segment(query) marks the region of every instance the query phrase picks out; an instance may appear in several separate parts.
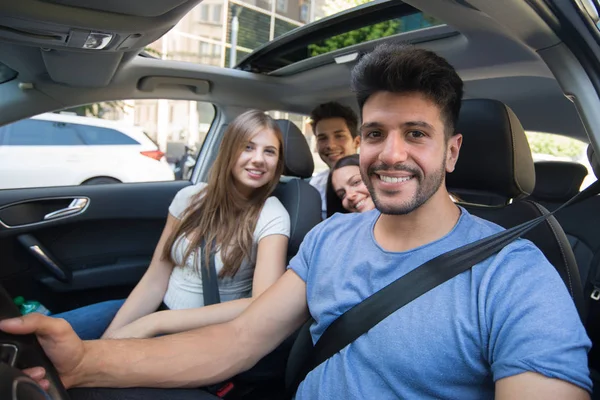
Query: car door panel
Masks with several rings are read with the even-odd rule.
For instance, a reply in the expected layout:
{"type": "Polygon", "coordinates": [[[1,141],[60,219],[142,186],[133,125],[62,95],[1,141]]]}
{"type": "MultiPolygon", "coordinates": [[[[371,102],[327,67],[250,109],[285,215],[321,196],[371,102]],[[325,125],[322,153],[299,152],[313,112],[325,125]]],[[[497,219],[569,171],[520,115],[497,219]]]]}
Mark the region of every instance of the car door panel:
{"type": "Polygon", "coordinates": [[[2,259],[0,266],[0,281],[13,297],[19,295],[41,301],[54,312],[108,299],[125,297],[141,277],[147,268],[165,223],[169,205],[177,191],[190,184],[189,180],[170,182],[102,185],[6,190],[0,192],[0,252],[2,259]],[[85,206],[74,213],[67,214],[76,199],[87,199],[85,206]],[[47,219],[48,215],[57,217],[47,219]]]}

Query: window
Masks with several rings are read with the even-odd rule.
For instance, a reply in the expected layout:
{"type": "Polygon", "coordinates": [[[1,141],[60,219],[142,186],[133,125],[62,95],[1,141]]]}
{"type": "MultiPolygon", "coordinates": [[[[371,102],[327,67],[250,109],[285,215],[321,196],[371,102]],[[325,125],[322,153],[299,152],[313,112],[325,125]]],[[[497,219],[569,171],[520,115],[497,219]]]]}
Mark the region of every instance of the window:
{"type": "Polygon", "coordinates": [[[80,106],[59,114],[53,113],[44,114],[0,127],[0,170],[4,179],[0,179],[0,189],[35,187],[72,186],[98,182],[97,177],[115,183],[157,182],[162,181],[189,180],[195,167],[195,161],[215,117],[215,108],[211,103],[179,100],[158,99],[111,101],[80,106]]]}
{"type": "Polygon", "coordinates": [[[282,13],[286,13],[288,9],[288,0],[277,0],[276,5],[276,11],[282,13]]]}
{"type": "Polygon", "coordinates": [[[217,23],[221,23],[222,19],[222,12],[223,6],[220,4],[215,4],[213,7],[213,11],[212,22],[217,23]]]}
{"type": "Polygon", "coordinates": [[[310,8],[309,10],[310,4],[308,3],[303,3],[300,7],[300,21],[304,22],[305,23],[309,22],[309,18],[310,18],[309,14],[310,8]]]}
{"type": "Polygon", "coordinates": [[[207,22],[209,19],[209,5],[203,4],[201,4],[200,7],[200,21],[205,22],[207,22]]]}
{"type": "Polygon", "coordinates": [[[307,49],[309,57],[327,53],[357,44],[406,32],[414,31],[433,26],[441,25],[442,21],[419,12],[413,14],[366,26],[319,41],[309,45],[307,49]]]}
{"type": "Polygon", "coordinates": [[[210,55],[210,44],[205,42],[200,42],[200,54],[201,56],[205,56],[210,55]]]}
{"type": "Polygon", "coordinates": [[[220,45],[215,44],[213,48],[213,55],[220,58],[221,56],[222,50],[222,46],[220,45]]]}
{"type": "Polygon", "coordinates": [[[239,22],[239,29],[237,37],[237,46],[242,47],[249,50],[253,50],[265,43],[269,42],[271,17],[267,14],[260,12],[238,5],[230,3],[229,12],[229,18],[227,36],[227,43],[231,43],[231,34],[232,20],[234,13],[237,13],[239,22]]]}
{"type": "Polygon", "coordinates": [[[299,27],[299,26],[280,19],[275,17],[274,36],[275,38],[280,36],[290,31],[299,27]]]}
{"type": "Polygon", "coordinates": [[[579,140],[560,135],[540,132],[534,132],[528,131],[526,134],[532,154],[533,162],[544,161],[567,161],[580,163],[587,168],[588,173],[581,186],[581,190],[587,187],[596,179],[588,160],[586,150],[588,145],[579,140]]]}
{"type": "MultiPolygon", "coordinates": [[[[310,33],[306,32],[307,37],[299,36],[284,45],[275,43],[273,48],[239,65],[240,69],[246,69],[265,74],[310,58],[371,41],[404,33],[442,25],[442,21],[425,14],[403,2],[386,2],[393,11],[402,12],[402,16],[381,21],[387,13],[382,15],[380,10],[369,11],[368,7],[361,11],[357,10],[352,13],[352,18],[345,23],[340,20],[331,22],[331,26],[310,33]],[[361,13],[370,16],[361,20],[361,13]],[[382,22],[374,23],[374,19],[382,22]]],[[[280,36],[292,29],[292,25],[275,17],[275,37],[280,36]]],[[[297,9],[291,7],[285,15],[291,18],[292,11],[297,10],[299,20],[302,12],[309,13],[311,5],[307,2],[303,12],[300,4],[297,9]]],[[[277,0],[277,7],[278,11],[286,5],[288,0],[277,0]]],[[[320,13],[318,9],[314,12],[320,13]]]]}
{"type": "Polygon", "coordinates": [[[122,133],[112,129],[88,125],[75,125],[81,137],[87,145],[139,145],[140,143],[132,138],[122,133]]]}
{"type": "Polygon", "coordinates": [[[6,146],[67,146],[84,145],[83,140],[79,137],[75,128],[72,124],[43,120],[27,119],[0,128],[0,133],[1,143],[6,146]]]}

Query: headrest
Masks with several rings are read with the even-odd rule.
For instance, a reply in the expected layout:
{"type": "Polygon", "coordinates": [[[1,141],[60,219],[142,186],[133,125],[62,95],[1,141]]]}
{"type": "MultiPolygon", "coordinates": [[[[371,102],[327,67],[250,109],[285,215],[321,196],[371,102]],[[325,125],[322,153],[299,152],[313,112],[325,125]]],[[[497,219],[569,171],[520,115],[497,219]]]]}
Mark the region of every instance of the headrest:
{"type": "Polygon", "coordinates": [[[285,162],[283,175],[304,178],[308,178],[312,176],[314,169],[314,160],[307,142],[304,136],[300,130],[295,124],[288,120],[279,119],[275,121],[279,126],[283,135],[284,161],[285,162]]]}
{"type": "Polygon", "coordinates": [[[596,177],[596,178],[600,179],[600,161],[596,155],[593,148],[591,144],[588,147],[587,151],[588,159],[596,177]]]}
{"type": "Polygon", "coordinates": [[[529,145],[523,129],[518,119],[511,109],[499,101],[484,99],[463,100],[456,131],[464,136],[455,172],[447,174],[447,186],[451,192],[454,189],[471,190],[491,193],[504,197],[515,199],[525,197],[532,193],[535,185],[535,173],[529,145]]]}
{"type": "Polygon", "coordinates": [[[580,191],[581,184],[588,173],[587,169],[584,165],[574,162],[552,161],[541,161],[535,163],[536,182],[534,191],[532,196],[537,200],[562,203],[574,196],[580,191]]]}

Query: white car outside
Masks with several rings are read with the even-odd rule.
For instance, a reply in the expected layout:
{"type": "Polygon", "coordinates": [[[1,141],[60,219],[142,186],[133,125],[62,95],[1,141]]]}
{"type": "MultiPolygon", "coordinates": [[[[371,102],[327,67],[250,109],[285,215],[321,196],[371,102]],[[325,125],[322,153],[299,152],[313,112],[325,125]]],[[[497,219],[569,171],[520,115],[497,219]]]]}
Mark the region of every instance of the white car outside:
{"type": "Polygon", "coordinates": [[[117,182],[145,182],[174,180],[174,175],[163,154],[139,127],[120,122],[66,114],[47,113],[0,127],[0,189],[38,187],[60,186],[117,182]]]}

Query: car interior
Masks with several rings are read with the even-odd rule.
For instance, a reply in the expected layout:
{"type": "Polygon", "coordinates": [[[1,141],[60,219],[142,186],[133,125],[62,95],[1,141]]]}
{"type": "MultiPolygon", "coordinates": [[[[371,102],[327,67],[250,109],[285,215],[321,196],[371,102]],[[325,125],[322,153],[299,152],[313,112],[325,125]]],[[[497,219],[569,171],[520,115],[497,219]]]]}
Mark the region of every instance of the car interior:
{"type": "MultiPolygon", "coordinates": [[[[55,313],[106,300],[125,298],[146,270],[166,219],[169,205],[175,194],[187,185],[205,181],[228,123],[247,109],[275,110],[308,115],[313,107],[326,101],[337,101],[359,111],[349,85],[351,69],[360,57],[380,43],[410,43],[436,52],[451,62],[465,83],[465,94],[457,130],[464,138],[456,171],[447,175],[447,185],[469,212],[508,228],[548,213],[576,195],[588,170],[575,162],[550,161],[534,163],[525,131],[564,135],[586,142],[593,172],[600,177],[600,165],[596,156],[600,150],[600,18],[595,0],[518,0],[376,0],[324,18],[287,33],[255,50],[231,69],[155,57],[143,50],[174,27],[200,0],[126,1],[25,0],[0,3],[0,126],[40,114],[91,103],[129,99],[166,99],[200,101],[212,104],[217,110],[189,180],[0,190],[0,311],[7,317],[14,296],[37,299],[55,313]],[[306,51],[310,44],[348,31],[420,12],[443,22],[434,26],[403,32],[310,57],[306,51]],[[56,211],[57,218],[45,218],[56,211]]],[[[595,196],[559,212],[525,236],[540,248],[564,281],[594,345],[588,359],[593,380],[600,381],[600,312],[596,309],[600,300],[600,197],[595,196]]],[[[285,172],[275,194],[290,213],[291,227],[288,260],[295,255],[306,233],[321,221],[319,193],[306,181],[314,172],[313,157],[305,136],[291,120],[277,120],[284,136],[285,172]]],[[[0,336],[0,362],[21,368],[42,357],[34,341],[0,336]],[[34,349],[11,358],[13,345],[34,349]]],[[[291,343],[285,344],[286,356],[262,382],[261,398],[267,398],[268,388],[282,388],[286,368],[294,369],[295,356],[286,357],[291,343]]],[[[69,399],[55,376],[50,393],[54,399],[69,399]]]]}

